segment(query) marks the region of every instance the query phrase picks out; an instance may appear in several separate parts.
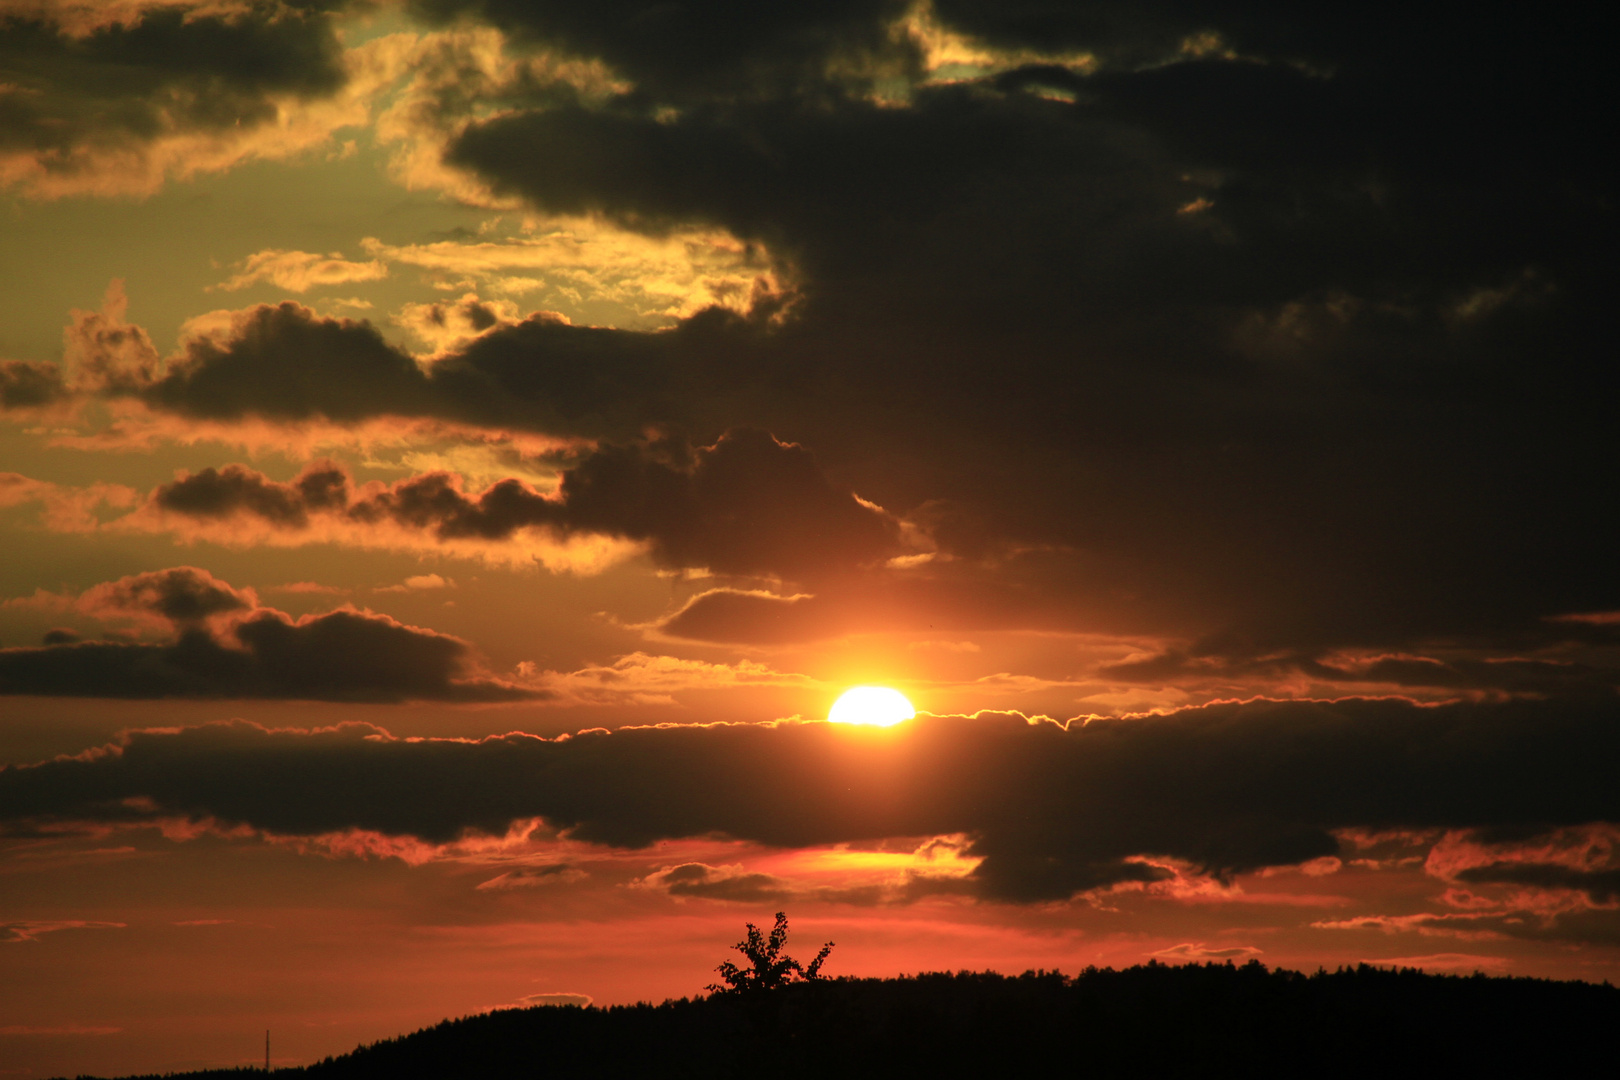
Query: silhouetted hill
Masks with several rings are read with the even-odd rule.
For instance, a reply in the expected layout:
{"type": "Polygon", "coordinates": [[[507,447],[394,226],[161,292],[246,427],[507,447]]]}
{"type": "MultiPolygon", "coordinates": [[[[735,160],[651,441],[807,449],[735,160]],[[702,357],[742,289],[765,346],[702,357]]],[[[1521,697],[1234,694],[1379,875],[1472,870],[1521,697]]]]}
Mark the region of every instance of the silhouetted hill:
{"type": "MultiPolygon", "coordinates": [[[[990,973],[929,974],[896,979],[841,979],[797,984],[751,997],[724,996],[605,1008],[546,1006],[465,1017],[298,1069],[277,1069],[278,1080],[490,1080],[593,1076],[710,1077],[1008,1076],[1047,1074],[1090,1076],[1246,1075],[1375,1076],[1429,1072],[1433,1075],[1612,1075],[1620,1016],[1620,988],[1520,978],[1458,977],[1364,967],[1308,976],[1251,963],[1244,966],[1138,966],[1123,971],[1089,969],[1073,979],[1047,972],[1011,977],[990,973]]],[[[253,1069],[184,1074],[195,1080],[240,1080],[253,1069]]]]}

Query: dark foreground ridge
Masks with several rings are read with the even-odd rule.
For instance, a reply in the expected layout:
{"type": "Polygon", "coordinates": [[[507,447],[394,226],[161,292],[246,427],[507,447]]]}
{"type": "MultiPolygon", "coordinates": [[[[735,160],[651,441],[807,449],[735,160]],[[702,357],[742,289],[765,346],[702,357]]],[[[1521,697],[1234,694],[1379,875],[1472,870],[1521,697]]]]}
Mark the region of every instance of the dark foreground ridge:
{"type": "MultiPolygon", "coordinates": [[[[1544,1075],[1607,1074],[1620,1021],[1620,987],[1533,979],[1443,976],[1365,966],[1309,976],[1250,964],[1171,967],[1154,963],[1119,971],[1091,968],[1073,978],[1037,971],[1014,977],[990,973],[927,974],[905,978],[817,980],[765,992],[611,1007],[540,1006],[464,1017],[305,1067],[274,1070],[280,1080],[436,1080],[612,1076],[687,1077],[1013,1076],[1045,1074],[1094,1076],[1227,1075],[1388,1076],[1417,1072],[1544,1075]]],[[[237,1069],[175,1074],[198,1080],[263,1074],[259,1069],[237,1069]]]]}

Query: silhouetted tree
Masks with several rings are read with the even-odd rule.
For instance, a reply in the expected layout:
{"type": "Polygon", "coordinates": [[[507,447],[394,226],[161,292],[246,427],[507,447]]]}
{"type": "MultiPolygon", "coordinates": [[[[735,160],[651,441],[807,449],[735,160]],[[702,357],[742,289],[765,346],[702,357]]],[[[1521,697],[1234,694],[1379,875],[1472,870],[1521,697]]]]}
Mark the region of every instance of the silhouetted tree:
{"type": "Polygon", "coordinates": [[[819,978],[819,971],[834,945],[833,941],[826,943],[809,966],[802,966],[794,959],[781,953],[789,925],[784,912],[777,912],[773,929],[767,938],[753,923],[746,923],[747,936],[733,947],[747,958],[750,966],[740,967],[727,959],[715,969],[720,975],[725,984],[709,984],[707,989],[718,994],[740,994],[776,989],[798,979],[802,981],[813,981],[819,978]]]}

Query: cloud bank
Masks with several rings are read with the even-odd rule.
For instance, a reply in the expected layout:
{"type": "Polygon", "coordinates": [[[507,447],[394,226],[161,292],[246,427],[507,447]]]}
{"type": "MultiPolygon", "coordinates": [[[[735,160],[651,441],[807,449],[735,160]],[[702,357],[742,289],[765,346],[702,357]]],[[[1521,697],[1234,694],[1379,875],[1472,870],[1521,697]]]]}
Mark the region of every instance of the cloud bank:
{"type": "Polygon", "coordinates": [[[252,590],[238,590],[197,567],[179,567],[127,577],[92,588],[67,604],[84,615],[108,621],[124,620],[159,633],[163,641],[109,640],[78,641],[74,634],[52,631],[45,646],[0,649],[0,694],[124,698],[267,698],[386,702],[410,700],[497,702],[549,697],[546,692],[481,676],[473,670],[468,644],[456,638],[399,622],[387,616],[348,607],[296,619],[276,609],[259,606],[252,590]]]}
{"type": "MultiPolygon", "coordinates": [[[[1339,830],[1470,830],[1528,838],[1588,822],[1620,820],[1620,803],[1608,779],[1620,763],[1620,706],[1542,702],[1421,706],[1400,699],[1221,703],[1158,716],[1061,725],[1005,714],[922,718],[889,730],[814,723],[661,727],[588,732],[552,740],[517,734],[479,740],[398,740],[364,724],[315,731],[269,730],[245,722],[130,734],[120,744],[67,759],[0,771],[0,817],[12,824],[182,817],[305,837],[355,829],[446,844],[472,831],[504,836],[512,823],[537,817],[576,840],[627,847],[716,834],[784,847],[957,833],[972,837],[966,855],[982,859],[967,881],[981,897],[1016,902],[1063,900],[1083,891],[1160,879],[1173,862],[1216,876],[1305,862],[1340,851],[1339,830]]],[[[693,890],[767,887],[770,881],[734,881],[689,868],[671,882],[693,890]]],[[[1579,884],[1608,896],[1606,879],[1579,884]]]]}
{"type": "Polygon", "coordinates": [[[333,530],[361,541],[383,528],[417,534],[426,542],[503,543],[530,529],[566,538],[580,534],[605,536],[646,544],[654,560],[666,566],[700,568],[734,574],[772,574],[796,578],[877,562],[902,552],[898,524],[890,515],[830,482],[808,451],[758,430],[740,429],[728,432],[711,446],[693,447],[678,438],[657,439],[630,446],[599,446],[562,471],[555,492],[543,492],[518,479],[505,479],[480,492],[469,492],[455,473],[429,473],[388,485],[355,486],[345,469],[330,462],[316,463],[290,482],[277,482],[240,464],[186,475],[153,491],[147,507],[158,518],[185,520],[188,533],[213,527],[226,539],[234,526],[328,539],[333,530]]]}

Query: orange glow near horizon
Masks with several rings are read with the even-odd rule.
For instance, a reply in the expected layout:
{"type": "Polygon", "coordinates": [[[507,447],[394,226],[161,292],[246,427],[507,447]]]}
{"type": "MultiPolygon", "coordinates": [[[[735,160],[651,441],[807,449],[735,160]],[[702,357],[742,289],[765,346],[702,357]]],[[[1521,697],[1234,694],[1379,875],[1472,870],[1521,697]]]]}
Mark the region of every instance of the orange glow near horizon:
{"type": "Polygon", "coordinates": [[[902,693],[891,688],[876,686],[858,686],[845,691],[832,706],[828,715],[829,722],[889,727],[914,717],[915,709],[902,693]]]}

